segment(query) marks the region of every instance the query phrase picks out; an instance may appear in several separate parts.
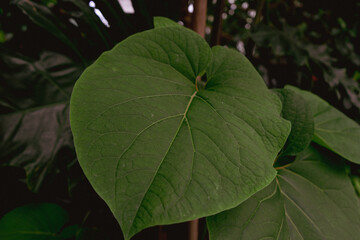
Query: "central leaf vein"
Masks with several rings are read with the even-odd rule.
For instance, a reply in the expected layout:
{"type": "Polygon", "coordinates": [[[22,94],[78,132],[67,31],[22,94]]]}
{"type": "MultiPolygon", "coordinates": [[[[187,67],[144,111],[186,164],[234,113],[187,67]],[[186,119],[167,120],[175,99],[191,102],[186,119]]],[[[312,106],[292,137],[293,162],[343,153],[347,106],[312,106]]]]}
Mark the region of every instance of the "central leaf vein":
{"type": "Polygon", "coordinates": [[[197,91],[195,91],[192,95],[183,114],[182,113],[183,117],[179,124],[179,126],[171,142],[170,143],[168,148],[160,162],[155,172],[154,171],[154,175],[149,184],[144,194],[140,203],[137,208],[136,213],[135,213],[132,221],[131,226],[132,227],[139,212],[139,210],[145,198],[145,197],[149,191],[150,188],[153,183],[156,176],[163,162],[170,150],[179,132],[184,121],[188,119],[187,118],[186,116],[188,112],[190,106],[193,100],[196,95],[197,91]]]}

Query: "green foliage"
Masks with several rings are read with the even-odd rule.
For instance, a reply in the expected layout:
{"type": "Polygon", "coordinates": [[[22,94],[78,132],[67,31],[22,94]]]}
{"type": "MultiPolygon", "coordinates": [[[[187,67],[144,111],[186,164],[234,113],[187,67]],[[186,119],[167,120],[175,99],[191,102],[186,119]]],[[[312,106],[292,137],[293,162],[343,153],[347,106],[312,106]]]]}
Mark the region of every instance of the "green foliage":
{"type": "MultiPolygon", "coordinates": [[[[0,9],[0,189],[0,217],[19,206],[30,202],[53,201],[65,203],[71,217],[71,224],[78,223],[81,227],[76,234],[77,240],[120,239],[122,234],[119,226],[104,202],[99,198],[85,178],[76,158],[69,123],[69,98],[74,84],[80,73],[100,55],[131,34],[151,28],[153,15],[170,16],[190,27],[191,19],[186,10],[186,1],[142,0],[132,0],[135,14],[125,14],[117,0],[96,0],[96,7],[88,7],[88,0],[13,0],[4,2],[0,9]],[[106,27],[94,13],[95,8],[100,10],[110,25],[106,27]]],[[[270,1],[236,0],[225,3],[225,18],[222,25],[221,45],[227,45],[231,48],[243,44],[244,53],[264,77],[265,83],[270,87],[282,87],[288,83],[316,93],[345,114],[358,121],[360,101],[359,88],[359,76],[360,56],[358,47],[360,28],[360,5],[356,0],[345,1],[339,9],[337,1],[326,2],[305,0],[293,1],[274,0],[270,1]]],[[[351,126],[351,135],[358,131],[358,125],[328,106],[329,121],[337,124],[326,125],[327,131],[339,131],[335,134],[325,135],[326,141],[320,141],[316,136],[314,140],[330,149],[325,149],[313,144],[306,152],[319,152],[330,169],[336,166],[342,171],[344,166],[358,194],[360,170],[356,151],[358,138],[353,136],[353,141],[347,141],[346,132],[341,129],[351,126]],[[350,163],[330,153],[331,150],[355,163],[350,163]],[[333,116],[339,116],[337,123],[333,116]]],[[[278,95],[282,100],[281,116],[291,122],[291,132],[284,147],[276,158],[274,166],[280,174],[301,162],[298,151],[307,146],[310,136],[311,111],[306,108],[318,105],[316,98],[305,104],[293,88],[290,94],[289,88],[278,95]]],[[[148,229],[136,235],[132,239],[156,239],[165,233],[170,240],[184,240],[187,233],[185,223],[148,229]]],[[[272,201],[274,208],[256,212],[263,218],[278,217],[279,209],[286,207],[284,203],[272,201]]],[[[200,93],[206,91],[209,73],[207,68],[200,81],[194,80],[200,93]]],[[[260,199],[274,190],[273,185],[269,185],[239,205],[248,206],[246,202],[256,196],[260,199]]],[[[78,226],[72,225],[60,230],[60,238],[65,239],[72,236],[78,226]]],[[[180,26],[164,18],[159,18],[155,23],[157,27],[180,26]]],[[[340,189],[336,195],[347,203],[351,202],[351,195],[340,189]]],[[[323,179],[334,182],[323,174],[312,171],[316,183],[323,179]]],[[[213,22],[211,0],[208,5],[208,24],[213,22]]],[[[226,140],[227,148],[236,145],[236,141],[226,140]]],[[[214,152],[216,147],[212,144],[203,151],[214,152]]],[[[207,114],[204,123],[208,123],[213,115],[207,114]]],[[[36,205],[31,205],[34,212],[42,210],[36,205]]],[[[146,88],[154,84],[152,79],[146,83],[146,88]]],[[[141,40],[136,50],[143,49],[141,40]]],[[[256,228],[257,233],[264,236],[264,232],[256,228]]],[[[205,226],[200,219],[200,231],[205,226]]],[[[228,76],[227,71],[222,71],[220,75],[228,76]]],[[[345,236],[334,235],[341,239],[349,238],[345,236]]],[[[224,141],[216,136],[216,143],[224,141]]],[[[356,222],[357,216],[349,215],[356,222]]],[[[317,226],[326,229],[326,224],[317,226]]],[[[342,222],[334,220],[340,227],[342,222]]],[[[285,229],[282,236],[288,236],[285,229]]],[[[301,183],[293,181],[297,187],[301,183]]],[[[198,200],[203,202],[206,196],[198,200]]],[[[316,234],[308,238],[316,238],[316,234]]],[[[336,210],[339,216],[343,214],[336,210]]]]}
{"type": "Polygon", "coordinates": [[[170,26],[155,29],[133,35],[102,56],[89,68],[83,74],[76,84],[72,95],[70,117],[78,159],[86,175],[98,193],[107,203],[118,220],[127,239],[144,228],[155,225],[180,222],[214,214],[236,206],[272,181],[276,173],[272,166],[273,161],[283,145],[290,130],[290,124],[280,117],[281,103],[275,94],[269,91],[251,64],[240,53],[217,46],[211,50],[204,40],[195,33],[182,27],[170,26]],[[202,90],[199,84],[199,78],[205,71],[207,75],[206,85],[202,90]]]}
{"type": "MultiPolygon", "coordinates": [[[[353,119],[360,120],[360,83],[355,81],[360,64],[360,56],[358,47],[360,28],[360,6],[357,0],[349,0],[339,8],[338,2],[329,2],[325,4],[319,1],[314,2],[310,0],[289,1],[275,0],[270,1],[242,0],[230,2],[225,8],[226,20],[225,18],[221,44],[236,47],[244,53],[261,73],[269,86],[278,88],[288,84],[292,84],[319,94],[353,119]]],[[[209,4],[210,9],[215,6],[209,4]]]]}
{"type": "Polygon", "coordinates": [[[163,18],[155,18],[155,29],[133,35],[120,43],[110,51],[105,53],[85,71],[76,84],[71,97],[70,116],[77,156],[85,174],[96,191],[105,201],[117,219],[127,240],[143,229],[160,224],[170,224],[207,216],[210,239],[257,239],[267,237],[286,239],[345,239],[359,235],[360,214],[359,201],[345,169],[343,157],[358,164],[360,159],[356,145],[360,135],[360,127],[317,96],[290,86],[275,92],[269,91],[256,71],[244,56],[234,51],[221,47],[210,48],[198,35],[163,18]],[[286,165],[274,163],[280,156],[296,155],[295,161],[286,165]],[[309,146],[311,140],[325,147],[309,146]]]}
{"type": "Polygon", "coordinates": [[[19,207],[8,213],[0,220],[0,238],[6,240],[53,240],[70,239],[76,234],[77,226],[70,226],[62,230],[63,227],[68,220],[68,214],[64,209],[55,204],[47,203],[40,204],[30,204],[20,207],[19,207]]]}
{"type": "Polygon", "coordinates": [[[69,124],[68,114],[70,95],[73,87],[73,83],[82,71],[81,67],[76,64],[68,58],[62,55],[52,52],[44,51],[38,60],[29,59],[21,55],[6,53],[1,55],[6,71],[0,74],[3,86],[8,88],[1,90],[2,96],[2,103],[6,105],[8,113],[1,116],[0,121],[2,140],[0,147],[2,150],[0,154],[2,166],[15,166],[24,168],[27,175],[27,184],[32,191],[36,192],[45,185],[47,185],[47,181],[54,177],[58,174],[56,166],[63,164],[70,160],[60,155],[65,148],[73,149],[72,142],[72,137],[69,124]]]}
{"type": "Polygon", "coordinates": [[[314,118],[315,128],[313,139],[313,141],[333,151],[348,160],[352,162],[360,164],[360,150],[359,146],[360,132],[360,128],[358,124],[317,96],[306,91],[303,91],[291,86],[287,86],[286,89],[290,89],[302,95],[311,107],[314,118]]]}
{"type": "Polygon", "coordinates": [[[294,163],[289,167],[279,170],[276,179],[268,186],[254,195],[249,199],[235,208],[207,218],[210,235],[210,239],[228,240],[233,239],[260,239],[264,238],[281,239],[353,239],[360,234],[360,204],[345,170],[343,163],[339,157],[328,153],[318,147],[312,146],[298,155],[294,163]]]}
{"type": "MultiPolygon", "coordinates": [[[[110,27],[105,26],[94,13],[95,9],[88,6],[89,1],[79,0],[25,0],[4,1],[0,8],[0,29],[4,36],[0,45],[0,190],[0,217],[19,206],[32,202],[55,201],[65,202],[74,223],[83,223],[87,230],[81,233],[85,239],[121,239],[121,230],[108,208],[91,187],[84,175],[76,158],[69,122],[69,101],[73,86],[83,70],[103,52],[109,49],[129,35],[152,27],[152,17],[156,13],[178,19],[178,8],[176,4],[169,4],[161,0],[146,1],[140,0],[132,0],[135,14],[124,14],[117,0],[96,0],[96,8],[100,10],[109,23],[110,27]]],[[[168,233],[168,237],[178,234],[168,233]]]]}

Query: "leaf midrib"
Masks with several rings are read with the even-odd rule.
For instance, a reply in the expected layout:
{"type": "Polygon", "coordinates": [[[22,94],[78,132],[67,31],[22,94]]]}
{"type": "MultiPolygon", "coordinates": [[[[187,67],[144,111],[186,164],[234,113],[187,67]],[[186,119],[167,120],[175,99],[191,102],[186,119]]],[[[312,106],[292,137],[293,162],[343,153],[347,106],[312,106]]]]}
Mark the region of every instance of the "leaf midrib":
{"type": "Polygon", "coordinates": [[[159,165],[154,173],[155,173],[148,186],[137,209],[129,229],[128,235],[130,235],[134,223],[137,216],[139,212],[140,207],[142,204],[158,172],[163,162],[172,146],[174,141],[176,138],[180,130],[183,123],[186,118],[187,113],[192,102],[197,93],[197,91],[195,91],[191,96],[183,115],[183,117],[179,124],[179,126],[172,140],[169,145],[169,146],[162,159],[159,165]]]}

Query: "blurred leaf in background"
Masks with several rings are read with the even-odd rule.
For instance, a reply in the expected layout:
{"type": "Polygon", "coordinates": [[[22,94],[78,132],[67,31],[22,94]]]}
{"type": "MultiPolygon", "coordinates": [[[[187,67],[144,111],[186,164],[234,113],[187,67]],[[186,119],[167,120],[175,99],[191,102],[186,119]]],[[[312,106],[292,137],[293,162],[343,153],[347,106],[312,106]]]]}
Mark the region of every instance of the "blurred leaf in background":
{"type": "Polygon", "coordinates": [[[0,237],[3,239],[42,240],[54,240],[69,239],[73,237],[77,234],[78,229],[77,225],[70,226],[63,228],[69,218],[68,213],[62,208],[55,204],[49,203],[43,203],[41,204],[30,204],[19,207],[8,213],[0,220],[0,237]]]}

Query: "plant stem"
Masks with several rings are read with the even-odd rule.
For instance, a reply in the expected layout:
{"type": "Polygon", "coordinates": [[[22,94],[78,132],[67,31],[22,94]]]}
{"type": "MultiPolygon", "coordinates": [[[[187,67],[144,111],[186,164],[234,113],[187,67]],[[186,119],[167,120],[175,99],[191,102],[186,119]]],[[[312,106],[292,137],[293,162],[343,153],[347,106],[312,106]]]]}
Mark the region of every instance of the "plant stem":
{"type": "Polygon", "coordinates": [[[198,232],[199,220],[197,219],[194,220],[189,222],[189,235],[188,239],[191,240],[198,240],[198,232]]]}
{"type": "MultiPolygon", "coordinates": [[[[194,12],[192,18],[192,29],[196,32],[202,37],[204,38],[205,36],[206,19],[207,11],[207,0],[195,0],[194,3],[194,12]]],[[[199,221],[200,220],[196,219],[194,220],[189,222],[189,235],[188,239],[191,240],[198,240],[198,235],[199,221]]],[[[201,79],[196,79],[196,80],[195,84],[197,89],[197,81],[201,79]]]]}
{"type": "Polygon", "coordinates": [[[284,166],[275,167],[276,170],[279,170],[284,169],[290,166],[292,163],[288,163],[290,164],[282,165],[284,166]]]}
{"type": "Polygon", "coordinates": [[[212,28],[211,36],[210,45],[211,46],[219,45],[220,44],[222,28],[222,12],[223,14],[225,0],[218,0],[216,4],[216,6],[214,16],[214,20],[212,28]]]}
{"type": "Polygon", "coordinates": [[[159,228],[159,234],[158,234],[159,236],[159,240],[167,240],[167,236],[166,232],[163,231],[163,226],[160,225],[159,228]]]}
{"type": "Polygon", "coordinates": [[[196,32],[202,37],[204,38],[205,34],[206,21],[207,7],[207,0],[195,0],[194,3],[194,12],[192,18],[192,29],[196,32]]]}

